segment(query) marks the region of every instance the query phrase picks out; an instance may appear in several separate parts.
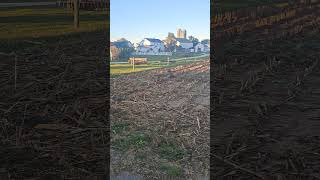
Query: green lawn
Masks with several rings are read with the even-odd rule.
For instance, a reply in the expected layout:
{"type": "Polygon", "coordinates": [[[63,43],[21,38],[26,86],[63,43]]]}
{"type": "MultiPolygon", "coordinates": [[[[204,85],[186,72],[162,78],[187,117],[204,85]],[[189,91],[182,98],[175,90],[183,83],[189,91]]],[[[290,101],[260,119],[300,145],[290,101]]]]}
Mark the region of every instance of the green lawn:
{"type": "MultiPolygon", "coordinates": [[[[148,64],[135,65],[135,69],[133,71],[133,66],[130,64],[111,64],[110,67],[110,72],[112,76],[117,76],[119,75],[131,73],[144,71],[158,68],[169,67],[174,67],[180,65],[188,64],[193,62],[196,61],[204,59],[206,57],[200,57],[200,59],[192,59],[192,57],[200,56],[204,54],[202,53],[194,53],[192,54],[174,54],[174,55],[170,57],[170,59],[174,59],[185,58],[183,57],[190,58],[186,61],[182,59],[181,59],[174,62],[167,63],[167,57],[169,56],[139,56],[140,57],[144,57],[148,58],[148,64]]],[[[134,56],[137,57],[139,57],[138,56],[134,56]]]]}
{"type": "MultiPolygon", "coordinates": [[[[134,56],[134,57],[141,58],[147,58],[149,62],[150,61],[162,61],[166,62],[168,57],[169,56],[161,55],[142,55],[138,56],[134,56]]],[[[175,59],[179,58],[190,57],[199,56],[203,54],[204,53],[199,53],[187,54],[183,53],[180,53],[176,54],[172,54],[174,55],[170,56],[170,59],[175,59]]],[[[129,60],[127,59],[121,59],[119,60],[116,61],[126,62],[129,60]]]]}
{"type": "Polygon", "coordinates": [[[173,67],[181,65],[189,64],[195,62],[193,61],[185,61],[181,60],[176,62],[170,62],[172,63],[168,64],[165,62],[158,62],[160,63],[152,62],[152,61],[147,64],[135,65],[135,69],[133,71],[133,66],[130,64],[111,64],[110,67],[110,72],[112,77],[113,77],[130,73],[140,72],[143,71],[150,70],[158,68],[173,67]]]}
{"type": "Polygon", "coordinates": [[[49,7],[29,7],[27,8],[6,8],[1,9],[0,14],[0,40],[7,39],[22,39],[37,38],[57,36],[74,33],[85,32],[90,32],[105,28],[108,26],[107,21],[107,16],[105,12],[101,11],[88,11],[80,10],[80,27],[77,31],[73,27],[73,18],[71,10],[61,8],[49,7]]]}
{"type": "Polygon", "coordinates": [[[162,65],[149,64],[137,65],[136,64],[135,69],[134,71],[132,65],[128,64],[111,64],[110,68],[111,67],[110,71],[111,75],[115,75],[126,74],[130,73],[143,71],[163,67],[162,65]]]}
{"type": "MultiPolygon", "coordinates": [[[[202,54],[203,53],[195,53],[191,54],[179,53],[178,54],[174,53],[171,57],[170,55],[170,59],[174,59],[178,58],[189,57],[198,56],[202,54]]],[[[149,61],[166,61],[168,56],[160,56],[154,55],[156,56],[147,55],[149,56],[134,56],[137,57],[144,57],[148,58],[149,61]]]]}

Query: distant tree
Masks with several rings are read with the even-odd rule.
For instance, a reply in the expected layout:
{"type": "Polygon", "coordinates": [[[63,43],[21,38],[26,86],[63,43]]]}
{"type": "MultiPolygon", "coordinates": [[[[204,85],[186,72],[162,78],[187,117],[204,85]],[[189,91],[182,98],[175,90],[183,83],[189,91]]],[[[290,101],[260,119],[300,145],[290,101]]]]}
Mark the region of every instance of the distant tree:
{"type": "Polygon", "coordinates": [[[191,42],[192,40],[193,46],[194,46],[199,43],[199,40],[196,38],[192,36],[189,36],[188,38],[191,42]]]}
{"type": "Polygon", "coordinates": [[[122,38],[116,41],[118,43],[122,43],[122,45],[120,46],[115,45],[111,45],[110,50],[112,54],[112,60],[126,59],[126,58],[130,57],[131,53],[134,51],[134,47],[133,47],[132,43],[124,38],[122,38]]]}
{"type": "Polygon", "coordinates": [[[175,37],[173,33],[169,33],[165,40],[162,41],[166,44],[165,45],[166,49],[170,51],[170,52],[174,51],[174,50],[176,46],[176,41],[175,37]]]}
{"type": "Polygon", "coordinates": [[[168,37],[171,38],[175,38],[174,33],[168,33],[168,37]]]}
{"type": "Polygon", "coordinates": [[[128,41],[128,40],[124,38],[121,38],[119,39],[115,42],[119,42],[128,41]]]}
{"type": "Polygon", "coordinates": [[[111,55],[112,60],[114,60],[119,59],[120,53],[120,49],[119,49],[115,46],[111,46],[110,49],[112,56],[111,55]]]}
{"type": "Polygon", "coordinates": [[[130,47],[126,48],[121,48],[121,51],[119,55],[119,59],[125,59],[129,57],[130,57],[131,54],[134,50],[134,48],[130,47]]]}

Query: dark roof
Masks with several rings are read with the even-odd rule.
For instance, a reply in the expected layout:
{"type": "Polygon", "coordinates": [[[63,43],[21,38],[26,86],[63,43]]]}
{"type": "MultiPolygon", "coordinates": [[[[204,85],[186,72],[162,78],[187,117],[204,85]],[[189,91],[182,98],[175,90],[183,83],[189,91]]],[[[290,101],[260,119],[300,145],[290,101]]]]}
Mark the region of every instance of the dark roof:
{"type": "Polygon", "coordinates": [[[152,38],[144,38],[151,42],[156,43],[163,43],[161,40],[152,38]]]}
{"type": "Polygon", "coordinates": [[[129,44],[131,42],[125,41],[120,41],[116,42],[111,42],[111,46],[116,46],[118,48],[126,48],[130,47],[129,44]]]}
{"type": "Polygon", "coordinates": [[[176,41],[179,41],[181,43],[191,43],[193,42],[189,40],[184,38],[176,38],[176,41]]]}
{"type": "Polygon", "coordinates": [[[208,43],[199,42],[202,44],[207,45],[205,44],[210,44],[210,40],[208,43]]]}

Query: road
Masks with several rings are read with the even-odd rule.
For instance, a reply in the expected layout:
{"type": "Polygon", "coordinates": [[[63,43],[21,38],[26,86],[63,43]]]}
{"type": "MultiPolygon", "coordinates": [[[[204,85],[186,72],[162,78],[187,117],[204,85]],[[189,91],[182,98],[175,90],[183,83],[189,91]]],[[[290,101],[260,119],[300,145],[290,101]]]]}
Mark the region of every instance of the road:
{"type": "Polygon", "coordinates": [[[23,2],[21,3],[0,3],[0,8],[3,7],[20,7],[35,6],[47,6],[56,5],[56,2],[23,2]]]}

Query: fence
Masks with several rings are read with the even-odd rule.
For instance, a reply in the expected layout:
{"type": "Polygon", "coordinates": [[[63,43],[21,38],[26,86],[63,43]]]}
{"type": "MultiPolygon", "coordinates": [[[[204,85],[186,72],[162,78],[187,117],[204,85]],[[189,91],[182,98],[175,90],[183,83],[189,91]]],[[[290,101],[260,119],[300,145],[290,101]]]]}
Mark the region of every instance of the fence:
{"type": "Polygon", "coordinates": [[[172,56],[172,52],[160,52],[156,53],[152,52],[135,52],[131,54],[134,55],[159,55],[172,56]]]}
{"type": "MultiPolygon", "coordinates": [[[[169,59],[169,62],[181,62],[200,61],[204,59],[205,58],[211,57],[210,56],[210,54],[204,54],[204,55],[192,57],[188,57],[173,59],[169,59]]],[[[157,64],[164,63],[168,63],[165,61],[148,61],[148,63],[157,64]]],[[[128,64],[131,62],[110,62],[110,64],[128,64]]],[[[137,59],[136,57],[135,59],[137,59]]]]}
{"type": "Polygon", "coordinates": [[[170,61],[189,61],[202,60],[202,58],[210,57],[210,55],[208,54],[204,54],[204,55],[192,57],[187,57],[174,59],[170,59],[170,61]]]}

